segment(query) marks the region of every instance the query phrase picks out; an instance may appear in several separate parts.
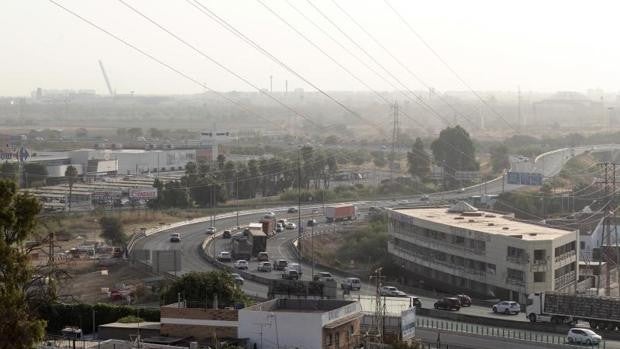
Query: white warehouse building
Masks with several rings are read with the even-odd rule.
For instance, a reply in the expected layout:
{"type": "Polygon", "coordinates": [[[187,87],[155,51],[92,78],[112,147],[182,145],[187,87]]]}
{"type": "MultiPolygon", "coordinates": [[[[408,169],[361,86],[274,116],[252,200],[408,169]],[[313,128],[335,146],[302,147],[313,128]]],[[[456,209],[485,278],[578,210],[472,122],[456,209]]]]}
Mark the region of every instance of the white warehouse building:
{"type": "Polygon", "coordinates": [[[547,226],[523,222],[497,213],[480,211],[462,201],[449,208],[414,208],[392,209],[388,211],[388,229],[389,235],[388,252],[403,269],[406,284],[426,284],[441,290],[466,292],[483,297],[517,300],[525,305],[528,293],[550,291],[573,292],[578,276],[578,232],[551,228],[547,226]]]}
{"type": "Polygon", "coordinates": [[[161,171],[171,171],[184,170],[187,163],[196,161],[196,149],[177,149],[155,150],[128,149],[106,150],[82,149],[68,152],[72,164],[79,164],[84,168],[88,168],[89,162],[93,163],[93,160],[108,161],[115,161],[117,164],[117,173],[120,175],[131,175],[147,173],[155,173],[161,171]]]}

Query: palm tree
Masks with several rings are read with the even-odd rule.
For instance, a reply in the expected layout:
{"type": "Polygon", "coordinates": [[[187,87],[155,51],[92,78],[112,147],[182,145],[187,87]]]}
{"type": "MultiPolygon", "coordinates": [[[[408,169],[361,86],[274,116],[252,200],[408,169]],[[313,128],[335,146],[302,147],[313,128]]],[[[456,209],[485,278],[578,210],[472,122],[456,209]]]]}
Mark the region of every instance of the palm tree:
{"type": "Polygon", "coordinates": [[[74,166],[70,165],[71,166],[68,166],[65,172],[65,177],[67,178],[69,187],[69,197],[68,201],[69,205],[69,211],[71,211],[72,197],[72,189],[74,184],[77,179],[78,174],[77,170],[74,166]]]}

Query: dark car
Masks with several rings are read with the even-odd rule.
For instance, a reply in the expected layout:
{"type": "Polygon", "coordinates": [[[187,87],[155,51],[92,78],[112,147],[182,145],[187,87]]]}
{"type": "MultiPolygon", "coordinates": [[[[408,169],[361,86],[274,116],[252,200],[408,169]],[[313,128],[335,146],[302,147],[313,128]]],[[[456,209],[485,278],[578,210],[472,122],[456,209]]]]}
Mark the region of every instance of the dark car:
{"type": "Polygon", "coordinates": [[[288,209],[288,213],[297,213],[298,211],[298,209],[294,207],[292,207],[288,209]]]}
{"type": "Polygon", "coordinates": [[[470,296],[463,294],[459,294],[459,295],[454,296],[459,300],[461,307],[469,307],[472,305],[472,301],[470,296]]]}
{"type": "Polygon", "coordinates": [[[316,226],[319,223],[316,220],[312,219],[313,220],[308,220],[307,222],[307,226],[310,227],[316,226]]]}
{"type": "Polygon", "coordinates": [[[410,297],[411,301],[411,305],[416,307],[418,308],[422,308],[422,304],[421,300],[417,297],[413,296],[410,297]]]}
{"type": "Polygon", "coordinates": [[[225,239],[230,239],[231,237],[231,231],[229,230],[225,230],[222,235],[222,238],[225,239]]]}
{"type": "Polygon", "coordinates": [[[434,307],[436,309],[452,310],[456,310],[456,311],[460,310],[461,306],[459,299],[455,297],[445,297],[435,302],[434,307]]]}

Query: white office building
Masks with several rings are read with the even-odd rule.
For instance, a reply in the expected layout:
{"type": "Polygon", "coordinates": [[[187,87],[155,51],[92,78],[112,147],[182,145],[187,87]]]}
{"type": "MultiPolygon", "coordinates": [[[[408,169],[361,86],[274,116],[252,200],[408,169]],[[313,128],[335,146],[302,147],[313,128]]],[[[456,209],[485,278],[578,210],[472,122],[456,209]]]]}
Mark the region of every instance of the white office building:
{"type": "Polygon", "coordinates": [[[407,284],[422,284],[431,285],[441,290],[453,292],[465,292],[482,297],[510,299],[525,303],[528,293],[552,290],[569,292],[575,289],[578,272],[578,232],[551,228],[547,226],[523,222],[497,213],[480,211],[462,201],[449,208],[421,208],[393,209],[388,211],[389,219],[388,229],[389,233],[388,252],[403,269],[407,284]]]}

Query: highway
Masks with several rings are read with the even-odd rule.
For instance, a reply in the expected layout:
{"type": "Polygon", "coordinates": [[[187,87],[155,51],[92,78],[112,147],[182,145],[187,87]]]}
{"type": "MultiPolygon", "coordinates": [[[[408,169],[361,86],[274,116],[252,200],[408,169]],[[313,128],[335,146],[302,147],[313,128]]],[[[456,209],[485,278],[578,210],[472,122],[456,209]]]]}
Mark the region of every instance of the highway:
{"type": "MultiPolygon", "coordinates": [[[[206,237],[205,231],[211,224],[207,222],[184,225],[183,226],[159,232],[148,236],[137,241],[134,249],[163,250],[174,249],[182,253],[182,267],[178,275],[193,271],[213,271],[215,267],[206,261],[199,252],[199,248],[206,237]],[[181,233],[181,243],[169,243],[170,233],[181,233]]],[[[566,161],[572,157],[588,151],[597,151],[616,150],[620,149],[620,145],[602,145],[561,149],[543,154],[536,158],[535,166],[543,170],[544,177],[550,177],[559,173],[566,161]]],[[[429,194],[431,202],[464,198],[482,193],[493,194],[514,190],[524,186],[505,183],[501,176],[485,183],[452,191],[429,194]]],[[[287,230],[268,241],[268,252],[271,260],[282,258],[289,260],[294,258],[286,244],[297,236],[297,231],[287,230]]],[[[258,221],[268,211],[275,212],[278,219],[287,218],[297,224],[297,214],[291,215],[286,213],[287,207],[267,209],[263,212],[255,210],[239,212],[239,226],[258,221]]],[[[360,212],[364,212],[369,206],[386,207],[415,204],[420,202],[420,195],[405,199],[397,200],[367,201],[355,202],[360,212]]],[[[223,214],[215,217],[216,225],[219,232],[225,229],[237,226],[235,214],[223,214]]],[[[243,286],[244,291],[251,295],[266,298],[267,286],[246,280],[243,286]]],[[[473,306],[469,308],[463,308],[462,312],[472,315],[492,317],[499,315],[492,314],[487,307],[473,306]]],[[[223,250],[229,250],[228,241],[217,239],[209,253],[215,254],[223,250]]],[[[302,206],[302,215],[306,217],[312,215],[312,211],[321,207],[316,205],[302,206]]],[[[325,224],[317,217],[320,223],[315,229],[315,233],[320,232],[324,229],[333,229],[333,227],[325,224]]],[[[310,266],[303,264],[303,279],[309,279],[311,273],[310,266]]],[[[435,299],[421,297],[423,307],[427,307],[434,303],[435,299]]],[[[360,292],[364,294],[374,294],[374,290],[367,283],[360,292]]],[[[272,278],[279,278],[281,273],[275,272],[259,274],[272,278]]],[[[257,273],[256,268],[256,263],[252,261],[249,271],[257,273]]],[[[514,316],[510,319],[525,321],[522,316],[514,316]]],[[[337,278],[343,278],[347,275],[336,275],[337,278]]]]}

